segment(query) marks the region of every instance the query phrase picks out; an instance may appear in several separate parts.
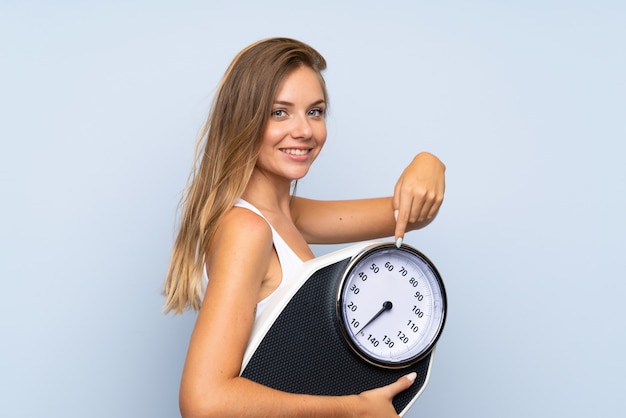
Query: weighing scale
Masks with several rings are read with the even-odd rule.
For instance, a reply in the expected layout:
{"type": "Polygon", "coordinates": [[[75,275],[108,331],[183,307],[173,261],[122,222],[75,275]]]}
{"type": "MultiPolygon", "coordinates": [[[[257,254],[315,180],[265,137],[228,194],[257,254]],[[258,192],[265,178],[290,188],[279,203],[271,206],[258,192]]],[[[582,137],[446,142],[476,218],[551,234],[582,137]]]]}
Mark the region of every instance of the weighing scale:
{"type": "Polygon", "coordinates": [[[241,376],[282,391],[293,393],[334,396],[355,394],[386,385],[411,372],[417,372],[417,377],[413,385],[393,398],[393,404],[400,417],[404,415],[422,393],[430,377],[434,349],[444,327],[447,305],[445,289],[441,278],[435,267],[421,252],[407,245],[396,247],[395,243],[381,242],[367,242],[348,247],[314,259],[304,263],[299,276],[280,289],[256,321],[243,359],[241,376]]]}

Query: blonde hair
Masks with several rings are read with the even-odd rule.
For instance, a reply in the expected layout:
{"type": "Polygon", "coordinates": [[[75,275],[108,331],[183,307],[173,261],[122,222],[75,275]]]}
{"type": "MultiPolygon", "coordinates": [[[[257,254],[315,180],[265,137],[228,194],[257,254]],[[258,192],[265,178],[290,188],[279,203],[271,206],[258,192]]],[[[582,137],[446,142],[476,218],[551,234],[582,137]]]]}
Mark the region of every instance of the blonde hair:
{"type": "Polygon", "coordinates": [[[325,101],[329,101],[321,72],[326,68],[326,61],[315,49],[299,41],[286,38],[271,38],[254,43],[240,52],[231,63],[218,87],[210,114],[196,146],[194,166],[181,203],[182,207],[181,223],[173,248],[164,286],[165,310],[180,313],[187,309],[199,310],[202,302],[202,270],[204,266],[204,257],[220,220],[244,192],[255,166],[263,134],[280,84],[291,71],[302,66],[311,67],[319,76],[325,101]]]}

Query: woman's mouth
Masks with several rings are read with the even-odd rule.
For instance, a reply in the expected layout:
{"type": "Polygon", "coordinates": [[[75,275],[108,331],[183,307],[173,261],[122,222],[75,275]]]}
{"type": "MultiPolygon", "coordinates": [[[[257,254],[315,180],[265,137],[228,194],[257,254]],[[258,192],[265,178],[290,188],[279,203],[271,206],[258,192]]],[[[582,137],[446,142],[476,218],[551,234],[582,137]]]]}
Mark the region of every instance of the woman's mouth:
{"type": "Polygon", "coordinates": [[[306,155],[312,150],[310,149],[294,149],[291,148],[287,149],[281,149],[282,152],[286,153],[286,154],[299,156],[306,155]]]}

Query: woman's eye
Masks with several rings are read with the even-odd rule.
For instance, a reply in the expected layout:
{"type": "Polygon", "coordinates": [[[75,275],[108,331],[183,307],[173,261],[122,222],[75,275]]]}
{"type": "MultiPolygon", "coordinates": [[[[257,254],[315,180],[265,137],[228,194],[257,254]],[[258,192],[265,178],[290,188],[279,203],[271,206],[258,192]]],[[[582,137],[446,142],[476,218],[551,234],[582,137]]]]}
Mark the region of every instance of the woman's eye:
{"type": "Polygon", "coordinates": [[[286,111],[282,109],[276,109],[271,112],[271,117],[278,118],[280,118],[286,116],[286,111]]]}
{"type": "Polygon", "coordinates": [[[322,117],[324,114],[324,109],[318,108],[314,109],[312,109],[309,111],[309,115],[315,117],[322,117]]]}

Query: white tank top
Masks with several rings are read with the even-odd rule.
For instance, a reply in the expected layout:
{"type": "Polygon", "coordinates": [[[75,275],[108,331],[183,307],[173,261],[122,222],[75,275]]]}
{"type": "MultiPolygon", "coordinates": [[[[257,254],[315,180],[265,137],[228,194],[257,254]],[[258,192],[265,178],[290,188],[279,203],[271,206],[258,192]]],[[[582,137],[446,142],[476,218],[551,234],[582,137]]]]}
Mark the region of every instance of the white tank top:
{"type": "MultiPolygon", "coordinates": [[[[304,263],[299,257],[287,244],[258,209],[248,202],[240,198],[235,204],[235,206],[247,209],[255,213],[265,219],[272,231],[273,244],[275,249],[281,266],[282,274],[281,281],[277,289],[257,304],[256,315],[257,319],[265,308],[267,304],[276,293],[276,291],[286,285],[289,280],[293,280],[296,272],[304,263]]],[[[205,268],[203,272],[203,287],[205,291],[208,280],[205,268]]]]}

